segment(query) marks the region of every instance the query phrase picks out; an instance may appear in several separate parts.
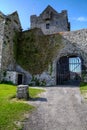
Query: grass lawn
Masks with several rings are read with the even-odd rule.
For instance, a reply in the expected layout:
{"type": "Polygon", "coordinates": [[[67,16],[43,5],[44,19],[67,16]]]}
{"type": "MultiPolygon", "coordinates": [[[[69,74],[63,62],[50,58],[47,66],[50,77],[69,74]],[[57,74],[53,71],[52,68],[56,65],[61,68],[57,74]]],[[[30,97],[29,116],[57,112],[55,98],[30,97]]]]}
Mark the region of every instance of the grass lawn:
{"type": "Polygon", "coordinates": [[[87,99],[87,83],[81,83],[80,86],[80,90],[85,99],[87,99]]]}
{"type": "MultiPolygon", "coordinates": [[[[13,97],[16,97],[16,86],[3,84],[0,84],[0,130],[21,130],[22,125],[21,127],[20,122],[22,122],[23,121],[25,117],[24,118],[24,114],[28,113],[28,112],[33,110],[34,107],[22,101],[20,103],[19,99],[17,102],[17,100],[13,100],[13,97]]],[[[38,95],[36,94],[38,94],[44,91],[44,90],[39,89],[29,88],[29,92],[31,97],[34,98],[38,95]]]]}

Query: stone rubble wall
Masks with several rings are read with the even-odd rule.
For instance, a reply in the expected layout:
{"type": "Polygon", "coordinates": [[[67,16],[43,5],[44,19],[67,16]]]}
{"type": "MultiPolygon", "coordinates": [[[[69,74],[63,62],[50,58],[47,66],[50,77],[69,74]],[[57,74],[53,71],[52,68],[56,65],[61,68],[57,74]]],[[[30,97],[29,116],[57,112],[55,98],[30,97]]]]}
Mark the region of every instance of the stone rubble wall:
{"type": "MultiPolygon", "coordinates": [[[[60,15],[60,18],[59,15],[59,13],[57,18],[57,15],[53,16],[53,19],[51,19],[52,25],[51,23],[52,30],[46,32],[45,27],[46,23],[44,22],[43,24],[43,20],[42,18],[44,14],[41,15],[37,17],[38,16],[31,16],[31,19],[32,23],[31,28],[37,27],[42,29],[45,34],[49,34],[52,33],[53,35],[57,35],[58,31],[60,31],[64,31],[61,33],[60,33],[62,36],[62,41],[63,45],[56,55],[54,59],[51,68],[52,66],[52,71],[50,74],[49,68],[48,66],[48,71],[44,71],[41,75],[37,75],[37,78],[41,79],[39,80],[44,80],[45,78],[46,84],[47,86],[54,85],[56,85],[57,66],[57,63],[60,57],[65,56],[77,56],[81,58],[82,60],[82,65],[85,66],[85,72],[87,69],[87,29],[85,29],[74,31],[69,32],[67,27],[68,25],[67,20],[67,16],[66,12],[62,12],[60,15]],[[55,31],[54,27],[53,27],[55,23],[54,24],[54,20],[56,23],[58,18],[60,19],[60,23],[61,23],[63,27],[63,29],[59,26],[61,29],[62,30],[60,30],[57,28],[58,30],[55,31]],[[63,21],[63,24],[62,24],[62,20],[63,21]],[[63,32],[65,31],[67,31],[67,32],[63,32]]],[[[24,73],[25,77],[24,78],[24,84],[29,84],[30,80],[32,79],[32,75],[28,72],[26,71],[18,65],[16,65],[16,61],[14,59],[13,49],[14,45],[14,40],[15,32],[21,32],[21,25],[18,17],[17,12],[14,13],[10,15],[6,16],[5,16],[0,13],[0,71],[2,71],[2,78],[3,76],[3,72],[8,71],[6,70],[12,71],[16,71],[20,73],[24,73]]],[[[84,78],[85,82],[87,79],[87,73],[84,78]]],[[[53,38],[53,43],[55,42],[53,38]]],[[[9,76],[8,77],[9,79],[9,76]]],[[[14,79],[15,81],[15,78],[14,79]]]]}
{"type": "MultiPolygon", "coordinates": [[[[14,38],[15,34],[16,31],[20,32],[21,30],[21,26],[18,16],[17,12],[14,12],[14,13],[5,17],[4,33],[3,45],[2,50],[3,51],[2,56],[2,71],[13,70],[11,71],[15,70],[15,63],[13,51],[14,38]]],[[[3,78],[3,75],[2,76],[3,78]]]]}
{"type": "Polygon", "coordinates": [[[32,78],[32,75],[21,67],[20,65],[16,65],[16,70],[18,73],[22,73],[24,75],[23,84],[29,84],[32,78]]]}
{"type": "MultiPolygon", "coordinates": [[[[65,32],[61,33],[62,37],[62,40],[63,46],[59,51],[58,49],[58,53],[57,53],[51,66],[52,67],[52,71],[50,74],[50,66],[49,64],[48,71],[45,71],[41,74],[36,75],[37,79],[41,80],[39,81],[45,80],[46,82],[46,86],[51,86],[56,85],[56,81],[57,69],[57,63],[60,57],[65,56],[77,56],[81,58],[83,63],[81,64],[84,65],[86,68],[87,66],[87,29],[83,29],[81,30],[69,32],[65,32]]],[[[17,66],[16,70],[25,74],[25,78],[24,82],[25,84],[29,84],[32,78],[32,75],[26,71],[24,70],[19,66],[17,66]]],[[[84,77],[84,78],[86,82],[87,77],[84,77]]],[[[53,42],[55,42],[54,39],[53,42]]],[[[57,35],[56,33],[55,35],[57,35]]]]}
{"type": "MultiPolygon", "coordinates": [[[[53,74],[52,78],[53,77],[51,80],[53,79],[54,85],[56,85],[56,77],[57,73],[56,71],[57,63],[60,57],[65,56],[77,56],[81,58],[82,62],[82,66],[86,66],[84,67],[87,68],[87,29],[81,29],[83,30],[79,30],[70,32],[63,32],[62,34],[63,38],[62,41],[64,45],[64,46],[60,51],[56,57],[53,62],[53,69],[52,76],[53,74]]],[[[87,78],[85,74],[84,80],[85,78],[85,82],[87,78]]],[[[82,67],[82,74],[85,70],[86,71],[85,69],[84,71],[82,67]]]]}
{"type": "Polygon", "coordinates": [[[0,70],[1,72],[2,62],[2,49],[4,36],[4,31],[5,21],[4,17],[0,12],[0,70]]]}
{"type": "MultiPolygon", "coordinates": [[[[62,37],[62,42],[64,46],[60,50],[54,59],[52,66],[52,71],[51,76],[48,70],[48,72],[43,72],[39,78],[39,79],[43,79],[46,78],[47,84],[47,86],[54,85],[56,85],[56,81],[57,69],[57,63],[60,58],[60,57],[65,56],[77,56],[81,58],[82,62],[82,66],[86,66],[84,67],[87,68],[87,29],[83,29],[81,30],[69,32],[65,32],[61,33],[62,37]]],[[[87,82],[87,75],[86,73],[83,80],[86,82],[87,82]]],[[[86,68],[84,71],[82,67],[82,69],[82,73],[87,70],[86,68]]]]}
{"type": "Polygon", "coordinates": [[[54,10],[50,10],[50,7],[49,9],[44,11],[45,12],[40,15],[41,16],[32,15],[31,18],[31,26],[32,30],[34,28],[40,28],[43,32],[45,34],[52,34],[64,31],[69,31],[70,29],[69,30],[70,23],[68,22],[68,18],[67,11],[66,10],[61,12],[62,13],[58,13],[56,12],[55,14],[54,10]],[[52,12],[52,17],[50,16],[47,17],[46,14],[47,16],[46,12],[49,12],[47,11],[52,12]],[[46,30],[46,24],[49,24],[50,25],[48,30],[47,28],[46,30]],[[46,17],[50,19],[46,20],[45,19],[47,18],[46,17]]]}
{"type": "Polygon", "coordinates": [[[7,71],[5,77],[4,75],[4,80],[9,82],[9,81],[13,83],[13,84],[17,84],[18,77],[17,79],[18,75],[18,73],[14,71],[7,71]]]}

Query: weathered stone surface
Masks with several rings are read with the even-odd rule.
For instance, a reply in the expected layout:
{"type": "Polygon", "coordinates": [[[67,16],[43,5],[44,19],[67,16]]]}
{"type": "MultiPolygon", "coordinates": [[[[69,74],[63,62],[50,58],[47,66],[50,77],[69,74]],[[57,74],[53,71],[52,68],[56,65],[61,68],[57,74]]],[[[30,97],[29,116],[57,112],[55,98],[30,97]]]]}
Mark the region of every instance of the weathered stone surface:
{"type": "Polygon", "coordinates": [[[4,80],[9,82],[9,81],[13,83],[13,84],[17,84],[17,79],[18,81],[17,76],[18,78],[18,73],[14,71],[7,71],[3,78],[4,80]]]}
{"type": "Polygon", "coordinates": [[[60,58],[60,57],[67,56],[77,56],[81,58],[82,62],[82,75],[81,75],[83,80],[86,82],[87,82],[87,74],[84,75],[84,79],[83,76],[83,72],[86,73],[87,63],[87,29],[81,29],[83,30],[79,30],[70,32],[65,32],[61,33],[62,37],[63,37],[62,40],[63,46],[64,44],[63,48],[61,48],[58,52],[58,53],[54,59],[52,67],[52,71],[51,76],[49,72],[50,71],[42,73],[39,77],[39,79],[44,79],[45,77],[46,83],[47,86],[53,85],[56,85],[57,68],[57,63],[60,58]],[[85,71],[83,67],[83,66],[85,66],[85,71]]]}
{"type": "Polygon", "coordinates": [[[13,51],[13,49],[15,34],[16,32],[20,32],[21,30],[21,26],[17,12],[16,12],[12,13],[12,14],[5,17],[4,32],[3,34],[4,36],[3,42],[2,53],[3,51],[2,56],[2,69],[3,71],[7,69],[10,64],[14,65],[11,67],[14,67],[10,69],[12,70],[15,70],[15,63],[13,51]]]}
{"type": "MultiPolygon", "coordinates": [[[[67,11],[63,11],[60,13],[56,12],[52,7],[48,6],[38,17],[36,16],[37,15],[31,16],[31,28],[41,28],[45,35],[47,34],[56,35],[56,36],[58,35],[57,33],[61,31],[63,32],[59,33],[62,35],[62,43],[63,45],[54,58],[51,65],[52,69],[50,73],[49,68],[48,66],[48,70],[43,70],[45,71],[41,74],[36,75],[36,77],[40,80],[45,80],[47,86],[54,85],[56,85],[57,69],[57,63],[59,59],[63,56],[72,56],[74,55],[80,57],[82,62],[82,68],[83,68],[84,65],[85,70],[82,69],[82,76],[84,71],[84,74],[85,72],[84,81],[87,81],[87,41],[87,29],[85,29],[74,31],[69,32],[69,24],[68,20],[67,11]],[[48,29],[46,29],[46,25],[51,27],[48,29]],[[50,25],[47,25],[48,24],[50,25]]],[[[23,83],[25,84],[29,84],[32,78],[32,75],[28,72],[24,70],[21,66],[17,65],[15,60],[14,59],[13,49],[15,32],[21,32],[22,34],[21,27],[21,26],[17,12],[14,13],[10,15],[6,16],[2,13],[0,11],[0,80],[4,78],[3,72],[4,72],[8,70],[12,71],[16,71],[24,74],[24,79],[23,83]]],[[[52,41],[54,45],[57,41],[55,41],[51,36],[51,41],[52,41]]],[[[38,33],[37,35],[39,35],[38,33]]],[[[28,58],[27,56],[26,58],[28,58]]],[[[26,32],[27,34],[27,31],[26,32]]],[[[16,78],[17,80],[17,77],[16,78]]],[[[14,79],[15,81],[15,78],[14,79]]]]}
{"type": "Polygon", "coordinates": [[[22,31],[21,30],[21,26],[17,12],[12,13],[12,14],[7,16],[0,12],[0,70],[1,68],[0,73],[0,80],[3,80],[4,76],[3,73],[8,70],[12,70],[11,71],[15,70],[15,63],[13,51],[14,38],[16,30],[18,32],[22,31]],[[8,69],[8,66],[11,66],[11,69],[8,69]]]}
{"type": "Polygon", "coordinates": [[[60,13],[59,13],[56,11],[50,6],[49,6],[39,15],[41,16],[32,15],[31,18],[31,28],[41,28],[41,30],[42,30],[44,34],[51,34],[59,32],[66,31],[70,30],[70,23],[68,21],[68,17],[67,12],[68,11],[64,10],[60,13]]]}
{"type": "Polygon", "coordinates": [[[18,85],[17,88],[17,93],[16,97],[19,99],[28,99],[29,98],[28,85],[18,85]]]}
{"type": "MultiPolygon", "coordinates": [[[[63,32],[62,34],[63,38],[62,41],[64,45],[64,46],[58,53],[57,58],[56,56],[53,62],[53,68],[52,77],[50,81],[51,83],[53,79],[54,86],[55,84],[56,86],[56,80],[57,70],[56,72],[57,63],[60,58],[60,57],[67,56],[77,56],[81,58],[82,62],[82,66],[85,66],[87,69],[87,29],[83,29],[81,30],[69,32],[63,32]]],[[[83,72],[84,71],[86,70],[83,70],[83,67],[82,69],[82,74],[83,72]]],[[[86,74],[85,77],[85,82],[87,78],[86,79],[86,74]]]]}

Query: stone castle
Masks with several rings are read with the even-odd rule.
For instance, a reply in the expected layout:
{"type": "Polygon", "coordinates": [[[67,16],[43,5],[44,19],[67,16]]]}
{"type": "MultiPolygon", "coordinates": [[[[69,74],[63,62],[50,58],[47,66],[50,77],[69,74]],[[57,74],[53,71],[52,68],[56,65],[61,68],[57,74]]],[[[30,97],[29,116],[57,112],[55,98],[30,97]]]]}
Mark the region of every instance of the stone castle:
{"type": "Polygon", "coordinates": [[[70,23],[68,21],[67,11],[65,10],[64,10],[60,13],[56,12],[51,6],[49,6],[39,15],[41,16],[32,15],[31,17],[31,21],[30,19],[31,23],[31,29],[36,28],[40,28],[43,32],[45,34],[51,34],[60,32],[69,31],[70,31],[70,23]]]}
{"type": "MultiPolygon", "coordinates": [[[[31,25],[30,30],[22,31],[22,29],[18,14],[19,13],[15,12],[9,15],[4,15],[1,11],[0,14],[0,73],[0,81],[10,81],[14,83],[15,84],[27,84],[31,83],[32,78],[32,74],[19,65],[14,57],[14,48],[15,36],[15,32],[20,32],[21,35],[29,35],[31,30],[33,30],[37,27],[37,31],[34,33],[37,33],[37,38],[42,32],[42,35],[46,36],[50,35],[48,36],[56,35],[56,37],[57,37],[59,33],[62,37],[62,43],[63,45],[58,52],[52,61],[52,63],[48,65],[48,70],[45,70],[40,74],[35,75],[38,80],[44,80],[46,84],[46,86],[62,84],[78,82],[82,80],[86,81],[87,83],[87,73],[86,75],[87,67],[87,29],[85,29],[74,31],[70,31],[70,24],[68,20],[68,15],[66,10],[64,10],[60,13],[59,13],[50,6],[48,6],[39,16],[33,15],[30,17],[31,25]],[[51,74],[50,72],[51,69],[51,74]]],[[[55,44],[55,40],[52,36],[50,41],[54,43],[52,44],[55,44]]],[[[19,44],[19,40],[17,44],[19,44]]]]}

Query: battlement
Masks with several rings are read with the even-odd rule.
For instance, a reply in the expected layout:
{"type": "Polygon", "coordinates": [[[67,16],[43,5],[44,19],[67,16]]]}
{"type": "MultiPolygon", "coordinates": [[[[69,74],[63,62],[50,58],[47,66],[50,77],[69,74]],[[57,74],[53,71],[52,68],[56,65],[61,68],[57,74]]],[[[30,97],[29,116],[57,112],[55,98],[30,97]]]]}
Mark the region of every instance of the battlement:
{"type": "Polygon", "coordinates": [[[70,31],[70,23],[68,21],[68,17],[67,10],[62,10],[61,13],[59,13],[50,6],[47,6],[47,7],[39,16],[33,15],[30,17],[31,27],[32,28],[40,28],[43,32],[45,34],[51,34],[59,32],[68,31],[70,31]]]}

